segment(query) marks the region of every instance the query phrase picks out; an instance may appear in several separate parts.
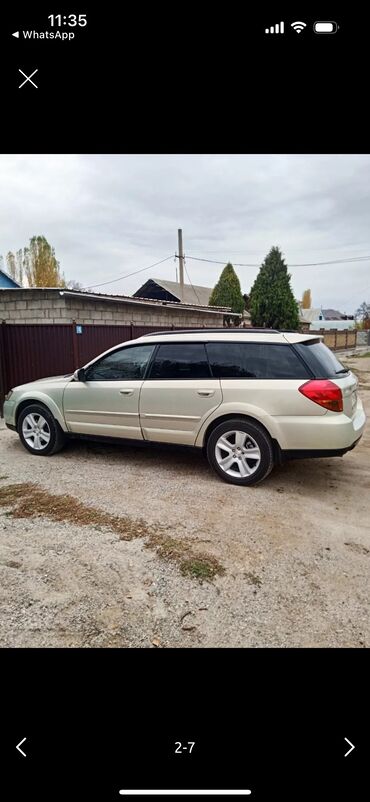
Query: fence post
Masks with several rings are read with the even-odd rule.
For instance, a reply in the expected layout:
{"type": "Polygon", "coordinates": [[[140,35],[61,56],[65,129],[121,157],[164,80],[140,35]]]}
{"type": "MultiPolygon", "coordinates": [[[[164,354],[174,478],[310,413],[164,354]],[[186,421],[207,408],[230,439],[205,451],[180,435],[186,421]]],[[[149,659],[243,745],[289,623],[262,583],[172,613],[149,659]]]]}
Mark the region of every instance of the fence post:
{"type": "Polygon", "coordinates": [[[346,330],[345,343],[345,348],[348,348],[348,329],[346,330]]]}
{"type": "Polygon", "coordinates": [[[0,328],[0,416],[3,417],[3,404],[5,399],[5,395],[9,388],[7,386],[7,379],[6,348],[6,322],[2,321],[0,328]]]}
{"type": "Polygon", "coordinates": [[[134,325],[132,320],[130,323],[130,339],[133,340],[134,338],[134,325]]]}
{"type": "Polygon", "coordinates": [[[73,353],[73,357],[75,365],[74,369],[76,369],[80,367],[79,349],[79,345],[78,336],[76,332],[76,322],[77,321],[73,320],[71,325],[72,327],[72,339],[73,353]]]}
{"type": "Polygon", "coordinates": [[[334,350],[337,350],[337,329],[334,329],[334,350]]]}

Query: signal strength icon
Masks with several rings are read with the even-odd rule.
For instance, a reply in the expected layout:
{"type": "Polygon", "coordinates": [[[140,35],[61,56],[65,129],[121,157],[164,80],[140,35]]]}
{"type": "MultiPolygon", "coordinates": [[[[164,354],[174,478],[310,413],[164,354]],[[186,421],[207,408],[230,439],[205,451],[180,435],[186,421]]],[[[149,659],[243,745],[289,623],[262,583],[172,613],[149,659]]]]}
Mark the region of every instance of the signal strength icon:
{"type": "Polygon", "coordinates": [[[301,33],[304,29],[306,27],[306,23],[299,21],[291,23],[291,27],[298,33],[301,33]]]}
{"type": "Polygon", "coordinates": [[[275,34],[273,33],[280,34],[278,33],[283,34],[284,32],[284,23],[283,21],[281,22],[276,24],[270,27],[265,29],[265,34],[275,34]]]}

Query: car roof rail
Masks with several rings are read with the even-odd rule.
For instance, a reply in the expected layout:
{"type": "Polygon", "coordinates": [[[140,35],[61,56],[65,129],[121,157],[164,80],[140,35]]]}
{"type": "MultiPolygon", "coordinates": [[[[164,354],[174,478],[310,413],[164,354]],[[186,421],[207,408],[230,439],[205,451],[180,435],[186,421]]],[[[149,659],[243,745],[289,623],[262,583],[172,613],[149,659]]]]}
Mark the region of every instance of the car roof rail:
{"type": "Polygon", "coordinates": [[[157,331],[149,332],[140,336],[168,335],[178,334],[205,333],[209,332],[214,333],[220,332],[230,334],[241,333],[245,334],[254,333],[264,333],[268,334],[275,333],[280,333],[281,330],[265,328],[254,328],[250,327],[242,328],[233,327],[235,328],[223,327],[214,328],[198,327],[200,328],[177,329],[157,331]]]}

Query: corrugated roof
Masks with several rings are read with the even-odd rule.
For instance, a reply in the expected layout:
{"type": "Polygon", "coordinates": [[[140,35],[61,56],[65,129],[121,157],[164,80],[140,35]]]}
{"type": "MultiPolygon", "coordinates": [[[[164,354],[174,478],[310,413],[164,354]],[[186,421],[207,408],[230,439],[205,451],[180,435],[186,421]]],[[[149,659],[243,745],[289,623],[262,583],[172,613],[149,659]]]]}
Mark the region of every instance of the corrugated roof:
{"type": "Polygon", "coordinates": [[[196,285],[184,284],[184,291],[182,300],[181,298],[181,288],[180,283],[168,280],[154,278],[151,280],[168,292],[174,295],[180,302],[187,304],[195,304],[203,306],[208,306],[210,297],[212,292],[212,288],[196,285]]]}
{"type": "Polygon", "coordinates": [[[307,322],[311,322],[314,320],[318,320],[321,314],[323,317],[323,313],[321,308],[304,308],[300,307],[300,316],[301,320],[307,322]]]}

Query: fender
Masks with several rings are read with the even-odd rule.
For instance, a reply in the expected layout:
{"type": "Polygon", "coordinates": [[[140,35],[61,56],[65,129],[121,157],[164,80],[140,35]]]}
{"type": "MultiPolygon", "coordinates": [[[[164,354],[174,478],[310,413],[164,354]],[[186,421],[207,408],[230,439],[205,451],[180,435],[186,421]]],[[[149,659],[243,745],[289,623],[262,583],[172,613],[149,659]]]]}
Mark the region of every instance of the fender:
{"type": "MultiPolygon", "coordinates": [[[[15,412],[15,418],[17,418],[19,405],[27,401],[31,403],[38,400],[46,406],[60,425],[64,432],[68,432],[68,430],[64,419],[56,403],[47,394],[37,390],[32,390],[32,392],[22,394],[18,400],[15,412]]],[[[61,402],[64,389],[64,386],[61,390],[61,402]]]]}
{"type": "Polygon", "coordinates": [[[271,438],[275,439],[280,443],[280,428],[273,416],[269,415],[258,407],[250,404],[237,403],[222,403],[206,420],[202,425],[198,433],[195,443],[196,446],[201,447],[204,445],[204,435],[210,424],[223,416],[232,414],[236,416],[240,415],[244,415],[254,419],[262,424],[270,434],[271,438]]]}

